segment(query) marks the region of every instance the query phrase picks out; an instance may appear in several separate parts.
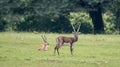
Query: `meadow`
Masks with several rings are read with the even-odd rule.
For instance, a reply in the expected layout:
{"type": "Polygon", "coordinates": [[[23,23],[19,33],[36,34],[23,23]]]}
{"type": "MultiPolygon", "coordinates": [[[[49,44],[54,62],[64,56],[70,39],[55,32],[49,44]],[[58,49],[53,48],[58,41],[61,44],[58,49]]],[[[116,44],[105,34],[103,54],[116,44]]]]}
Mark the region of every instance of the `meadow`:
{"type": "Polygon", "coordinates": [[[75,55],[71,56],[69,46],[62,46],[59,51],[60,51],[60,55],[58,57],[57,52],[55,56],[54,53],[54,49],[56,42],[55,38],[58,36],[62,35],[67,36],[74,36],[71,34],[67,34],[49,33],[38,33],[38,34],[23,32],[25,33],[9,32],[1,32],[0,35],[0,67],[120,67],[120,35],[100,35],[84,34],[80,34],[79,36],[79,40],[75,43],[74,44],[74,54],[75,55]],[[49,50],[47,51],[38,51],[38,47],[40,46],[42,42],[41,35],[42,35],[45,34],[50,44],[49,45],[49,50]]]}

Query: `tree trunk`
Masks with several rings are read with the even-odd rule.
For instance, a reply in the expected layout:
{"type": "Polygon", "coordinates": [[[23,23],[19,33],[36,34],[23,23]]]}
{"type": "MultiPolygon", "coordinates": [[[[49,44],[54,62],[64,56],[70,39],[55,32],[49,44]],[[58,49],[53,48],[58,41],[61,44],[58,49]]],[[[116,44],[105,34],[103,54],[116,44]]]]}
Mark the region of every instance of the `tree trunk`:
{"type": "Polygon", "coordinates": [[[104,24],[102,16],[102,11],[100,5],[99,7],[98,5],[97,10],[91,11],[89,11],[89,14],[92,19],[92,20],[94,27],[94,34],[100,34],[104,33],[104,24]]]}
{"type": "Polygon", "coordinates": [[[119,35],[120,33],[120,11],[119,9],[116,13],[116,30],[119,35]]]}

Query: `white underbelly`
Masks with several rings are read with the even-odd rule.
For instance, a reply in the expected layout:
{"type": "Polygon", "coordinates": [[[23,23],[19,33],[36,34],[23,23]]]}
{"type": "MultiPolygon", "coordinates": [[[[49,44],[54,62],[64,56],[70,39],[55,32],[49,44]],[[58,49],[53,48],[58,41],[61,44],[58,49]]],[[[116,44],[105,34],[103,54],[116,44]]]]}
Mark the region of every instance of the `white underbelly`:
{"type": "Polygon", "coordinates": [[[70,43],[64,43],[63,46],[70,46],[70,43]]]}

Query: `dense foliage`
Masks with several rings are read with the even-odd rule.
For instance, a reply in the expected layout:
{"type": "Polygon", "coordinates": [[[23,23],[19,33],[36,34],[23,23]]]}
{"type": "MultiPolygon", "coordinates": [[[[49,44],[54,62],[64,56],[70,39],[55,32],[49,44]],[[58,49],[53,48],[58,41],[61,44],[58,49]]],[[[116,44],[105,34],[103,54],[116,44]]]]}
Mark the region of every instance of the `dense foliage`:
{"type": "Polygon", "coordinates": [[[56,1],[52,0],[0,0],[0,31],[31,31],[48,32],[56,32],[60,33],[65,32],[72,32],[71,23],[72,23],[77,26],[79,23],[83,23],[82,24],[80,31],[82,33],[100,33],[105,31],[105,33],[115,33],[113,32],[119,33],[120,25],[120,10],[119,5],[120,7],[120,1],[118,0],[54,0],[56,1]]]}

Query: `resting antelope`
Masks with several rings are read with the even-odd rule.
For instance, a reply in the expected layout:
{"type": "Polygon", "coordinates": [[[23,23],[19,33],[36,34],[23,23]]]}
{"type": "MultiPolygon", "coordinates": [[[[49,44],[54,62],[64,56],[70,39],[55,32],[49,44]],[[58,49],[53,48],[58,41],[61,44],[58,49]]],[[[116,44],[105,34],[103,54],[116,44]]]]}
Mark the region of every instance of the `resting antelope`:
{"type": "Polygon", "coordinates": [[[78,41],[79,30],[81,25],[81,23],[79,26],[77,30],[77,32],[75,29],[73,25],[72,23],[72,27],[74,32],[73,31],[74,37],[70,37],[60,36],[56,38],[56,41],[57,43],[54,49],[54,55],[56,52],[56,50],[59,56],[59,48],[65,43],[69,43],[70,45],[70,51],[72,56],[73,54],[73,43],[78,41]]]}
{"type": "Polygon", "coordinates": [[[43,40],[43,44],[37,49],[40,50],[46,50],[44,51],[48,50],[48,46],[49,44],[45,35],[43,37],[41,34],[41,36],[43,40]]]}

